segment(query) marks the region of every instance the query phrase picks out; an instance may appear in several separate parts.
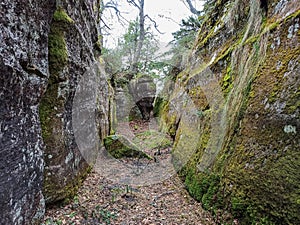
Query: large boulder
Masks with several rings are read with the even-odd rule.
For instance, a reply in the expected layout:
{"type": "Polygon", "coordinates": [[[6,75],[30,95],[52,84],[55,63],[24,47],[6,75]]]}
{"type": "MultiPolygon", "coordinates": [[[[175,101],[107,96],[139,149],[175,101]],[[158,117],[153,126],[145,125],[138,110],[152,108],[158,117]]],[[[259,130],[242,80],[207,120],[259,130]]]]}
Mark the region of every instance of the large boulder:
{"type": "Polygon", "coordinates": [[[153,103],[155,98],[156,92],[156,84],[154,83],[154,79],[150,76],[146,75],[142,75],[129,81],[125,77],[121,77],[115,80],[115,93],[114,97],[116,120],[119,122],[124,122],[135,119],[140,119],[149,120],[153,109],[153,103]]]}
{"type": "Polygon", "coordinates": [[[131,141],[124,136],[122,135],[109,135],[111,136],[107,136],[104,140],[104,145],[108,153],[115,158],[118,159],[125,157],[130,158],[143,158],[152,159],[152,157],[144,152],[136,145],[131,141]]]}
{"type": "Polygon", "coordinates": [[[142,119],[147,120],[149,120],[152,112],[153,110],[153,105],[156,94],[156,86],[152,77],[147,75],[142,76],[134,79],[130,81],[129,87],[129,91],[133,99],[133,100],[140,111],[142,116],[142,119]]]}
{"type": "Polygon", "coordinates": [[[44,200],[42,192],[44,166],[43,153],[43,141],[41,135],[41,129],[39,119],[39,103],[46,88],[48,77],[48,40],[49,26],[51,18],[55,9],[55,4],[53,0],[37,1],[16,1],[2,0],[0,6],[1,15],[0,24],[1,33],[0,39],[0,124],[0,224],[38,224],[44,212],[44,200]]]}

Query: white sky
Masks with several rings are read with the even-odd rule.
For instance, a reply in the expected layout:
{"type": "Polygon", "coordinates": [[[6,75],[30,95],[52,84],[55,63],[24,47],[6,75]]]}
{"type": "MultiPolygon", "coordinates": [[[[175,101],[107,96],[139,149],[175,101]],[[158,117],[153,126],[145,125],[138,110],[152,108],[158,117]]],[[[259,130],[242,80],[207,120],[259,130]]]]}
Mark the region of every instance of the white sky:
{"type": "MultiPolygon", "coordinates": [[[[158,29],[164,34],[162,35],[156,32],[159,38],[160,42],[168,43],[173,39],[172,32],[179,30],[179,24],[182,19],[186,18],[192,14],[182,1],[183,0],[145,0],[145,15],[148,14],[151,18],[155,20],[158,25],[158,29]]],[[[105,10],[104,13],[104,19],[106,23],[110,26],[111,30],[109,36],[104,36],[104,45],[107,47],[112,47],[116,45],[118,38],[124,34],[128,24],[124,25],[120,25],[113,11],[105,10]]],[[[120,11],[123,12],[122,14],[128,21],[133,20],[138,16],[138,10],[132,6],[129,6],[126,0],[119,0],[118,2],[120,11]]],[[[195,7],[199,10],[201,6],[202,2],[201,0],[193,0],[195,7]]],[[[105,0],[104,3],[105,4],[108,0],[105,0]]],[[[148,20],[149,24],[151,22],[148,20]]]]}

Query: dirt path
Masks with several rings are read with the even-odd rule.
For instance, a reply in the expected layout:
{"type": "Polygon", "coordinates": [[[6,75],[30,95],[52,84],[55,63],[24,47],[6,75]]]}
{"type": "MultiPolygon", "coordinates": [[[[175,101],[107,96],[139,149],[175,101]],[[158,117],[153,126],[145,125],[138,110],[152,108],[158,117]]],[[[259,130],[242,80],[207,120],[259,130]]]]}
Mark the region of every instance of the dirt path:
{"type": "Polygon", "coordinates": [[[146,186],[138,188],[132,188],[125,185],[119,185],[112,182],[93,171],[85,182],[83,186],[78,193],[70,203],[66,205],[57,206],[47,209],[44,224],[84,224],[88,225],[105,224],[118,224],[123,225],[143,224],[148,225],[152,224],[181,225],[185,224],[188,225],[209,225],[214,223],[209,213],[203,210],[200,204],[191,198],[185,190],[181,182],[177,176],[172,177],[164,182],[150,186],[146,186]]]}
{"type": "MultiPolygon", "coordinates": [[[[160,224],[171,225],[208,225],[215,224],[210,214],[202,209],[201,205],[191,198],[185,189],[182,183],[176,174],[153,184],[146,186],[139,186],[123,185],[119,184],[113,176],[103,176],[100,170],[94,170],[85,181],[83,185],[76,196],[67,204],[47,208],[44,224],[79,224],[94,225],[99,224],[136,225],[140,224],[147,225],[156,225],[160,224]]],[[[147,132],[150,124],[139,121],[134,123],[131,123],[128,127],[133,130],[134,137],[139,135],[139,141],[147,143],[148,146],[155,143],[156,139],[147,132]]],[[[170,146],[166,145],[161,149],[161,154],[157,155],[157,160],[166,160],[170,155],[170,146]]],[[[147,149],[148,153],[152,155],[153,146],[147,149]]],[[[142,160],[140,164],[145,164],[150,163],[142,160]]],[[[129,165],[131,162],[127,159],[124,162],[129,165]]],[[[149,164],[157,164],[157,161],[153,161],[149,164]]]]}

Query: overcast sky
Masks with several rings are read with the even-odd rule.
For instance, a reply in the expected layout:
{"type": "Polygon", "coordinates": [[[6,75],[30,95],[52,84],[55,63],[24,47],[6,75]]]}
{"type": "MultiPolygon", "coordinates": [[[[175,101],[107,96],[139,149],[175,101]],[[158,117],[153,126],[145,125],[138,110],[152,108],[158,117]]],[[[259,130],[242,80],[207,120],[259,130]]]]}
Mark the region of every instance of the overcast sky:
{"type": "MultiPolygon", "coordinates": [[[[162,35],[157,33],[160,41],[167,43],[171,41],[173,37],[171,34],[179,29],[179,24],[182,19],[186,18],[192,14],[186,6],[181,0],[145,0],[145,14],[147,14],[156,21],[159,26],[159,30],[164,34],[162,35]]],[[[118,39],[125,31],[128,25],[121,25],[115,16],[113,11],[105,10],[104,19],[111,29],[110,32],[112,34],[108,36],[104,36],[104,45],[107,47],[111,47],[115,45],[118,39]]],[[[130,21],[135,19],[138,14],[138,10],[132,6],[129,6],[126,0],[118,0],[119,8],[122,13],[123,17],[130,21]]],[[[193,2],[198,10],[200,9],[201,5],[201,0],[194,0],[193,2]]],[[[105,0],[104,3],[108,1],[109,0],[105,0]]]]}

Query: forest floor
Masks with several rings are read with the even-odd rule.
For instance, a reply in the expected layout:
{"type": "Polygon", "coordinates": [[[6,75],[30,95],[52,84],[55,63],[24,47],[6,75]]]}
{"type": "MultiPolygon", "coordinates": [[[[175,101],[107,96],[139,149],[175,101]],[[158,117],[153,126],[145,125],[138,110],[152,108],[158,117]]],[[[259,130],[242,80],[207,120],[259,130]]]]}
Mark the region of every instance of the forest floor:
{"type": "MultiPolygon", "coordinates": [[[[156,225],[160,224],[171,225],[210,225],[215,224],[210,213],[201,208],[201,204],[192,199],[187,192],[182,182],[176,173],[172,173],[160,180],[137,185],[134,185],[117,182],[114,176],[108,176],[102,173],[102,171],[94,168],[85,181],[75,197],[68,202],[58,204],[47,207],[45,217],[43,224],[49,224],[53,225],[64,224],[92,225],[105,224],[128,225],[156,225]]],[[[171,155],[171,145],[168,143],[167,138],[149,131],[157,128],[153,125],[143,121],[130,122],[129,126],[121,126],[119,132],[130,134],[136,143],[144,144],[145,151],[156,159],[148,162],[142,160],[138,162],[142,169],[145,164],[151,169],[151,165],[157,165],[158,161],[162,162],[168,159],[171,155]],[[125,130],[131,129],[132,133],[125,130]],[[157,148],[159,144],[160,148],[157,148]]],[[[123,159],[122,163],[135,165],[137,160],[123,159]]]]}

